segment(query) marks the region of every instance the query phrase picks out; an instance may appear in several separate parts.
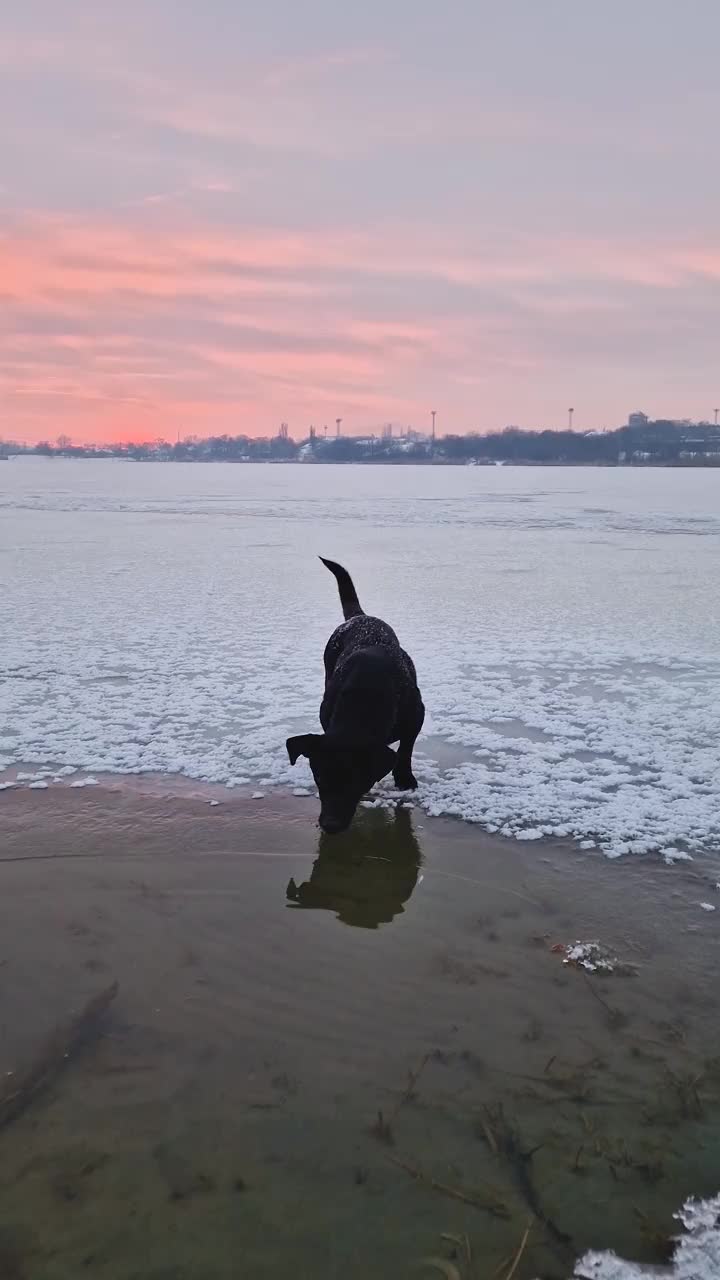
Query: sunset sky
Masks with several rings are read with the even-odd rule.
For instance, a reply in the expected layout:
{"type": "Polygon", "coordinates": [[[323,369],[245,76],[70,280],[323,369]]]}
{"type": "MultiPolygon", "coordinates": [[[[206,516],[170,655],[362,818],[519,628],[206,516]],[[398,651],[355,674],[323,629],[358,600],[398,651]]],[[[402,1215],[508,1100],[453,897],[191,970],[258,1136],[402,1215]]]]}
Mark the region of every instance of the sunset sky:
{"type": "Polygon", "coordinates": [[[565,425],[572,404],[577,428],[619,425],[637,406],[654,415],[710,418],[720,398],[719,0],[403,0],[202,0],[25,0],[6,8],[0,32],[0,437],[33,440],[67,434],[75,441],[223,433],[274,434],[283,419],[296,437],[341,415],[346,431],[378,429],[384,422],[427,428],[434,407],[439,431],[565,425]]]}

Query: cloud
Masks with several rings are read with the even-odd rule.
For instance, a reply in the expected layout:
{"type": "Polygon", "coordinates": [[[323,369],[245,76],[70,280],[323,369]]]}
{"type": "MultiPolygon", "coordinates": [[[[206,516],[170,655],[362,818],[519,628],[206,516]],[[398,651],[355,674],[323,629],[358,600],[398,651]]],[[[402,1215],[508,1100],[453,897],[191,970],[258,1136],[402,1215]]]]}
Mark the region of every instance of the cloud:
{"type": "Polygon", "coordinates": [[[2,293],[0,383],[15,434],[33,436],[60,433],[106,438],[118,430],[118,412],[129,431],[134,407],[139,413],[131,434],[161,434],[182,420],[183,429],[272,431],[282,416],[300,430],[331,409],[345,417],[349,427],[391,415],[409,420],[438,398],[451,408],[458,426],[471,427],[486,407],[473,396],[485,390],[497,405],[491,426],[504,426],[499,388],[513,379],[518,400],[525,398],[522,381],[535,376],[539,390],[571,364],[599,382],[608,366],[620,369],[678,357],[698,368],[710,357],[720,269],[720,248],[669,243],[493,236],[493,249],[479,247],[470,232],[451,239],[431,227],[385,227],[324,234],[250,227],[232,233],[186,222],[155,228],[143,224],[38,215],[7,227],[0,241],[0,289],[2,293]]]}
{"type": "Polygon", "coordinates": [[[325,0],[269,0],[249,17],[230,0],[203,6],[129,0],[114,8],[56,0],[26,0],[4,25],[0,41],[0,146],[3,156],[0,226],[0,388],[16,435],[142,433],[222,427],[267,432],[285,418],[297,432],[324,413],[343,416],[349,429],[387,418],[424,421],[431,403],[457,428],[555,420],[574,401],[579,425],[618,421],[630,403],[681,416],[704,412],[717,376],[713,337],[720,278],[720,248],[715,221],[720,179],[707,161],[719,99],[712,64],[720,25],[716,4],[700,0],[693,24],[666,0],[637,0],[636,6],[577,6],[559,22],[528,0],[518,0],[523,14],[461,1],[452,12],[406,0],[343,8],[325,0]]]}

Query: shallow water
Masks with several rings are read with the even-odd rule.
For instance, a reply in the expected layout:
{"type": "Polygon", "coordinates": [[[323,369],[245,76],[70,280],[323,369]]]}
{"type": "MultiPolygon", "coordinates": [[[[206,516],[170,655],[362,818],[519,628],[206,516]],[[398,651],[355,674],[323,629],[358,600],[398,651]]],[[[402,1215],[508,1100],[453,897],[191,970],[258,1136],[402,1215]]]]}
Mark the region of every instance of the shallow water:
{"type": "Polygon", "coordinates": [[[715,916],[698,908],[710,885],[698,871],[632,858],[619,866],[555,842],[532,849],[410,811],[364,811],[347,838],[317,839],[312,798],[252,807],[236,798],[211,809],[206,798],[126,786],[116,790],[8,792],[2,797],[0,1071],[38,1060],[49,1033],[115,979],[120,988],[104,1019],[22,1114],[0,1131],[0,1260],[7,1275],[32,1280],[68,1280],[82,1274],[125,1278],[411,1276],[424,1256],[453,1260],[464,1280],[506,1273],[531,1222],[516,1280],[564,1280],[585,1248],[611,1246],[627,1257],[659,1262],[685,1196],[716,1193],[720,1163],[720,1029],[716,978],[720,937],[715,916]],[[565,966],[552,945],[596,937],[622,962],[612,975],[590,974],[565,966]]]}
{"type": "Polygon", "coordinates": [[[419,758],[420,800],[431,812],[456,814],[495,830],[531,837],[572,834],[615,854],[660,849],[668,858],[713,848],[720,837],[720,664],[717,649],[720,472],[679,470],[153,465],[16,458],[0,470],[0,589],[13,627],[0,652],[3,710],[0,726],[0,767],[27,762],[54,769],[178,773],[237,786],[310,783],[304,763],[291,770],[282,746],[288,732],[316,727],[322,680],[321,649],[340,616],[334,583],[315,557],[321,552],[348,564],[367,610],[386,616],[416,660],[429,713],[419,758]]]}

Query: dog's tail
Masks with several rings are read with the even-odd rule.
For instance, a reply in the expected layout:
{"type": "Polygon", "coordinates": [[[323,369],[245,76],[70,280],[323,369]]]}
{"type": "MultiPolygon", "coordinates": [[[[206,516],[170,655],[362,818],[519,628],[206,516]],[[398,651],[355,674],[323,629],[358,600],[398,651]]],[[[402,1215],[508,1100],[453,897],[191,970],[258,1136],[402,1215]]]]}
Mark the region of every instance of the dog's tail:
{"type": "Polygon", "coordinates": [[[320,556],[321,561],[334,575],[338,585],[341,603],[343,608],[344,617],[347,621],[353,617],[365,615],[358,599],[354,585],[348,572],[341,565],[320,556]]]}

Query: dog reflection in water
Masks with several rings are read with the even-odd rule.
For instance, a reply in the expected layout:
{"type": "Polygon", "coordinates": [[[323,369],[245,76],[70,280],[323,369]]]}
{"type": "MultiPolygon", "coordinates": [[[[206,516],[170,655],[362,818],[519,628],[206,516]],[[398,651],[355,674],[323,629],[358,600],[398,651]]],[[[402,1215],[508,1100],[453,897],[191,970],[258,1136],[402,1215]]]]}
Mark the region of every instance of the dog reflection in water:
{"type": "Polygon", "coordinates": [[[317,856],[309,880],[299,885],[291,878],[286,893],[291,907],[333,910],[342,922],[352,926],[372,929],[390,922],[402,912],[417,883],[421,854],[413,829],[410,810],[398,806],[393,814],[383,809],[366,810],[350,830],[339,836],[320,835],[317,856]]]}

